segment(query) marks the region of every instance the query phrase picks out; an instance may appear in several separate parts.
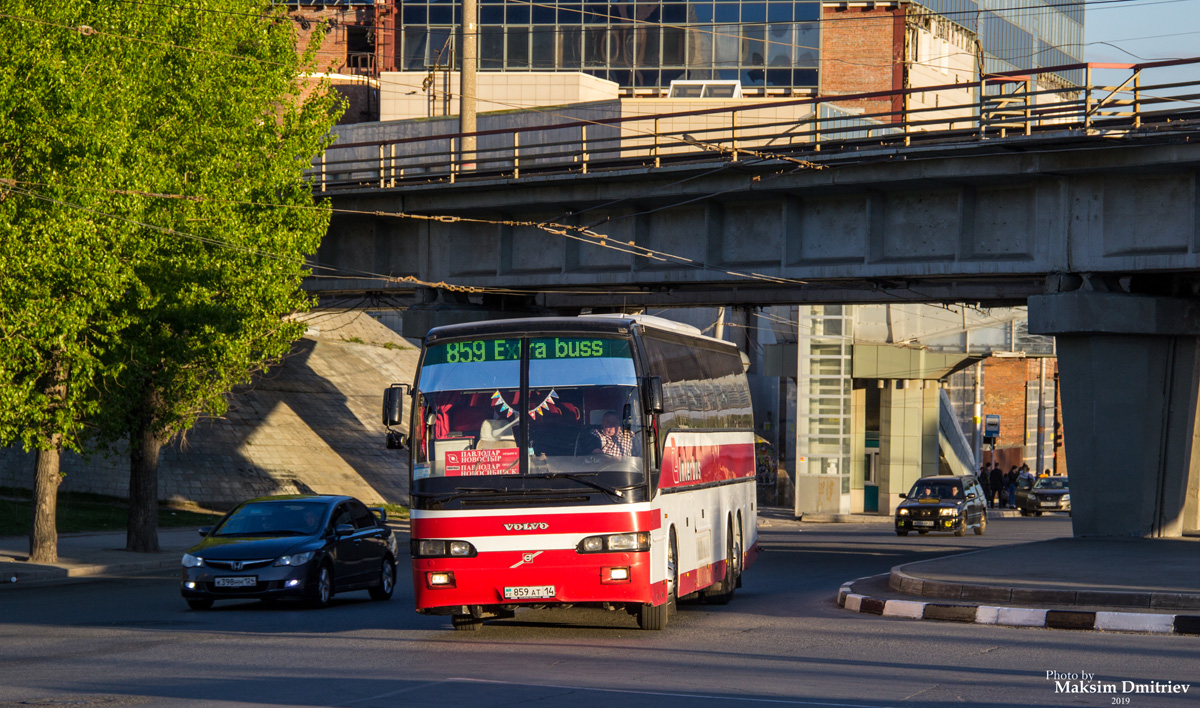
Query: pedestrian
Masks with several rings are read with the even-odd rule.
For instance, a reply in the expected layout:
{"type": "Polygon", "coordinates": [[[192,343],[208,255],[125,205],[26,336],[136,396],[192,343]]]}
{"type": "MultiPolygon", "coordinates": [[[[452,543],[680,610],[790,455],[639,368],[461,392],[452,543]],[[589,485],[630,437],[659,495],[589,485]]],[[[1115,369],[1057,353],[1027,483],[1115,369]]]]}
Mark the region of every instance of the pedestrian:
{"type": "Polygon", "coordinates": [[[1011,508],[1016,508],[1015,494],[1018,485],[1019,477],[1018,471],[1014,468],[1007,479],[1007,483],[1010,500],[1010,504],[1011,508]]]}
{"type": "Polygon", "coordinates": [[[991,495],[990,488],[990,481],[988,477],[989,471],[987,462],[980,466],[978,480],[985,499],[990,499],[991,495]]]}
{"type": "Polygon", "coordinates": [[[989,476],[990,488],[992,491],[989,497],[989,506],[994,507],[996,503],[995,499],[1000,496],[1003,488],[1004,477],[1003,472],[999,464],[993,466],[989,476]]]}

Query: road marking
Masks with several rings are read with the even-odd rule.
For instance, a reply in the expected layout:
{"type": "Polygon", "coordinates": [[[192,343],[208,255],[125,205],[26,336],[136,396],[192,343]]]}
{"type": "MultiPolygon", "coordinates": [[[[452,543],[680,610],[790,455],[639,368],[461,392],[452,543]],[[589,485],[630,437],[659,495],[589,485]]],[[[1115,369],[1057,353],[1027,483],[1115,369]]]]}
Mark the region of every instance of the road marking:
{"type": "Polygon", "coordinates": [[[457,677],[446,680],[453,682],[497,684],[529,688],[540,688],[562,690],[601,692],[621,694],[696,699],[725,700],[729,701],[808,706],[824,706],[834,708],[894,708],[878,704],[872,705],[837,703],[780,698],[756,698],[741,696],[728,696],[708,694],[684,693],[601,688],[552,684],[526,684],[496,680],[457,677]]]}
{"type": "Polygon", "coordinates": [[[334,705],[343,706],[348,706],[360,703],[377,700],[424,689],[441,685],[448,682],[445,679],[439,681],[427,682],[422,684],[377,695],[358,699],[334,705]]]}

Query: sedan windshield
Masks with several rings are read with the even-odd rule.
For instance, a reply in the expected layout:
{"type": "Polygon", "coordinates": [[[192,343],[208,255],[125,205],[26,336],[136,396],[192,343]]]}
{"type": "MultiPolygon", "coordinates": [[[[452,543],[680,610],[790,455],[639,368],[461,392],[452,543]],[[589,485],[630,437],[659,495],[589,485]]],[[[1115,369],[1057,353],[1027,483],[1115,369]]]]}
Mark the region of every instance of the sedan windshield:
{"type": "Polygon", "coordinates": [[[221,536],[314,535],[324,528],[324,517],[326,506],[320,503],[298,501],[296,502],[264,502],[244,504],[229,515],[214,531],[212,535],[221,536]]]}
{"type": "Polygon", "coordinates": [[[1045,477],[1037,480],[1034,486],[1035,489],[1044,490],[1069,490],[1068,479],[1063,477],[1045,477]]]}
{"type": "Polygon", "coordinates": [[[943,482],[919,482],[913,488],[907,498],[912,498],[963,499],[962,487],[958,484],[943,482]]]}

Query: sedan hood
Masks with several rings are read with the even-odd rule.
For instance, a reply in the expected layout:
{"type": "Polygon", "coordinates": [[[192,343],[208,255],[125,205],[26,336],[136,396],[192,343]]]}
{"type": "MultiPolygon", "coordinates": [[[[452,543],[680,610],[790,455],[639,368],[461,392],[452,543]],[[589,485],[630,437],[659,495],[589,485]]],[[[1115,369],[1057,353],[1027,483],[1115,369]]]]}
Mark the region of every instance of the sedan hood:
{"type": "Polygon", "coordinates": [[[960,506],[963,500],[955,500],[949,499],[920,501],[915,499],[908,499],[901,502],[897,508],[938,508],[947,507],[952,508],[960,506]]]}
{"type": "Polygon", "coordinates": [[[306,546],[319,546],[323,540],[319,537],[303,536],[295,536],[273,537],[209,537],[186,552],[213,560],[242,560],[272,558],[283,555],[306,546]]]}

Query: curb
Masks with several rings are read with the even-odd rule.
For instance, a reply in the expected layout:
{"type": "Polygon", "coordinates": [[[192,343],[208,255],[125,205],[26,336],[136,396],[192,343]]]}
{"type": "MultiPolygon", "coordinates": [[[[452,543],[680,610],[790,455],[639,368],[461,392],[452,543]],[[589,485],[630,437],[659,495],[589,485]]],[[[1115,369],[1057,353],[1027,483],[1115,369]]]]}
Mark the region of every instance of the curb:
{"type": "Polygon", "coordinates": [[[112,575],[155,571],[176,568],[179,564],[179,559],[173,556],[169,558],[113,564],[75,565],[69,567],[37,565],[33,566],[18,562],[0,562],[0,588],[25,586],[112,575]]]}
{"type": "Polygon", "coordinates": [[[837,605],[850,611],[892,617],[920,620],[935,620],[988,625],[1058,629],[1129,632],[1159,634],[1200,635],[1200,615],[1181,615],[1104,611],[1055,610],[985,605],[943,604],[931,602],[877,598],[854,593],[853,584],[867,578],[861,578],[842,585],[837,594],[837,605]]]}
{"type": "Polygon", "coordinates": [[[1170,610],[1200,610],[1200,594],[1171,592],[1092,591],[1061,588],[1053,589],[1030,589],[980,584],[948,582],[923,579],[905,573],[903,565],[891,568],[888,579],[888,587],[900,593],[940,599],[991,602],[1045,603],[1059,605],[1099,606],[1170,610]]]}

